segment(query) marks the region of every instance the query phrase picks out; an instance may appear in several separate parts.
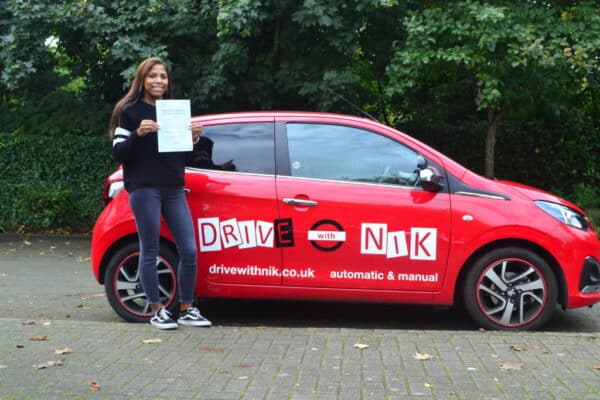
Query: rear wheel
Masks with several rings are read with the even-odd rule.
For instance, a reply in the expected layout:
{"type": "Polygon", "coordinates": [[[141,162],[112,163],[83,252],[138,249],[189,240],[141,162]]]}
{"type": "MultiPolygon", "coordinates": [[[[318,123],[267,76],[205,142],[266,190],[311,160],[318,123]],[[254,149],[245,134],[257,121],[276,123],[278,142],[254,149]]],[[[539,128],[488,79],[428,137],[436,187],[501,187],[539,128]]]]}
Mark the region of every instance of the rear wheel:
{"type": "MultiPolygon", "coordinates": [[[[139,277],[138,263],[139,257],[139,245],[136,241],[125,245],[116,252],[109,261],[106,269],[104,282],[106,294],[112,308],[124,319],[131,322],[147,322],[152,315],[146,294],[143,289],[139,277]]],[[[162,303],[171,311],[175,308],[177,289],[176,271],[178,258],[176,254],[166,246],[160,245],[159,255],[156,261],[159,283],[159,291],[162,303]]]]}
{"type": "Polygon", "coordinates": [[[551,269],[546,261],[535,253],[526,249],[515,247],[497,249],[485,254],[476,261],[466,276],[463,294],[466,309],[475,322],[486,329],[515,330],[523,330],[536,329],[545,324],[553,315],[556,307],[558,292],[556,279],[551,269]]]}

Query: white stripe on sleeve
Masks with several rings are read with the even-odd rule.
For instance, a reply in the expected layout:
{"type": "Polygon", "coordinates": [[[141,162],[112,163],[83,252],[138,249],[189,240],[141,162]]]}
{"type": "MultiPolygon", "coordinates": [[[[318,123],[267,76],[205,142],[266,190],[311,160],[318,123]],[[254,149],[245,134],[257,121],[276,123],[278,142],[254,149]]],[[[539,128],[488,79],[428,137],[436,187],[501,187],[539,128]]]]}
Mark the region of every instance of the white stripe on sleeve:
{"type": "Polygon", "coordinates": [[[119,143],[126,141],[127,139],[120,137],[113,139],[113,147],[119,143]]]}
{"type": "Polygon", "coordinates": [[[131,135],[131,131],[125,129],[120,127],[117,127],[115,131],[115,135],[120,135],[128,137],[131,135]]]}

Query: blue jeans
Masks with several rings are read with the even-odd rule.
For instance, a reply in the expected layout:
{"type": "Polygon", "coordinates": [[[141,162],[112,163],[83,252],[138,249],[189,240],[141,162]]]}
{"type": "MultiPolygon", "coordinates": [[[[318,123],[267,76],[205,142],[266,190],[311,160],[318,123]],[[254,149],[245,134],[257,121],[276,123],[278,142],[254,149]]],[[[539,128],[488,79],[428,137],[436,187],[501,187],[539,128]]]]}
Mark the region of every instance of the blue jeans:
{"type": "Polygon", "coordinates": [[[140,249],[139,265],[140,281],[150,304],[160,304],[160,300],[156,262],[159,252],[160,220],[162,214],[175,240],[179,258],[177,279],[179,288],[179,299],[181,303],[192,303],[194,299],[194,291],[197,267],[197,254],[193,222],[183,188],[153,187],[135,189],[129,196],[129,202],[134,215],[139,237],[140,249]]]}

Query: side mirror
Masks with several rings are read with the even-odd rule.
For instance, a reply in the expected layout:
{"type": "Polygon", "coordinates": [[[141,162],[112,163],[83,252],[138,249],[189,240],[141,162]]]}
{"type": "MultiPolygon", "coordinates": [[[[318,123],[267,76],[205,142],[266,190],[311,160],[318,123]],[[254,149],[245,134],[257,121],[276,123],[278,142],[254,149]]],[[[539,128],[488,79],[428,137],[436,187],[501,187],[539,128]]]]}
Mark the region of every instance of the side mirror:
{"type": "Polygon", "coordinates": [[[442,180],[443,178],[435,168],[431,167],[427,167],[423,169],[419,169],[419,174],[420,182],[421,186],[424,190],[438,192],[442,187],[442,180]]]}
{"type": "Polygon", "coordinates": [[[443,177],[438,170],[434,167],[429,167],[426,159],[422,155],[418,155],[417,162],[417,171],[419,175],[419,182],[422,188],[427,191],[431,191],[435,192],[439,191],[442,187],[443,177]]]}
{"type": "Polygon", "coordinates": [[[428,164],[427,160],[421,155],[418,155],[417,158],[417,168],[420,170],[427,168],[428,164]]]}

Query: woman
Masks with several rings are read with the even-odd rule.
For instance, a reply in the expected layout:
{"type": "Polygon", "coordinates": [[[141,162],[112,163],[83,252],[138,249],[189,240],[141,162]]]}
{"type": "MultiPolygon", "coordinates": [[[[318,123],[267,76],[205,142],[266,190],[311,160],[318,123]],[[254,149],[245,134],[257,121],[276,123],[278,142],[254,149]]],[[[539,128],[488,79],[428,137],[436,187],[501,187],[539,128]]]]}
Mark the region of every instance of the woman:
{"type": "MultiPolygon", "coordinates": [[[[140,280],[153,313],[150,324],[160,329],[176,329],[178,325],[195,326],[210,326],[211,322],[202,316],[197,308],[193,306],[197,264],[197,256],[193,223],[184,192],[184,171],[187,153],[181,152],[158,153],[158,127],[156,120],[155,100],[172,98],[170,74],[166,65],[160,58],[152,57],[145,60],[138,66],[130,90],[115,106],[110,122],[109,131],[113,141],[113,157],[123,165],[124,184],[129,196],[130,206],[133,212],[139,236],[140,250],[139,264],[140,280]],[[175,240],[179,256],[178,274],[179,296],[181,311],[177,323],[160,301],[156,261],[159,251],[160,216],[163,215],[175,240]]],[[[201,123],[192,123],[191,128],[194,143],[198,142],[202,131],[201,123]]]]}

